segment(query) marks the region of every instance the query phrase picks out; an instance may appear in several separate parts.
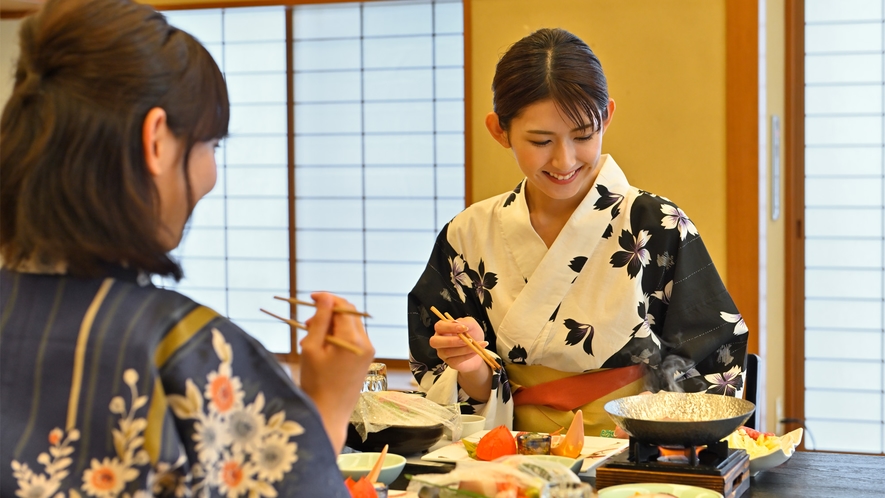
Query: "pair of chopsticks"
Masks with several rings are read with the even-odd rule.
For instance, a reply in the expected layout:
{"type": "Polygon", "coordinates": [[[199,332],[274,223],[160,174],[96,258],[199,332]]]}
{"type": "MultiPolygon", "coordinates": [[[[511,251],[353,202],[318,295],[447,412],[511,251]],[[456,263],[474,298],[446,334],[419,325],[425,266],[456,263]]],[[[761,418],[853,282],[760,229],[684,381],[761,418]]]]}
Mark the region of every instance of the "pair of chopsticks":
{"type": "MultiPolygon", "coordinates": [[[[482,348],[469,336],[464,332],[458,334],[459,338],[478,355],[482,358],[485,363],[494,371],[500,370],[501,367],[489,353],[482,348]]],[[[441,320],[452,323],[457,323],[455,319],[448,313],[444,315],[434,306],[430,306],[430,310],[440,318],[441,320]]]]}
{"type": "MultiPolygon", "coordinates": [[[[334,336],[327,335],[324,340],[329,343],[351,352],[357,355],[361,355],[365,352],[361,348],[334,336]]],[[[261,308],[261,311],[277,319],[286,323],[292,327],[304,330],[308,330],[304,324],[295,320],[288,319],[261,308]]],[[[336,313],[350,314],[365,317],[371,317],[366,313],[339,307],[335,307],[331,310],[336,313]]],[[[274,296],[275,299],[281,300],[296,304],[315,307],[315,303],[300,300],[293,298],[287,298],[278,296],[274,296]]]]}

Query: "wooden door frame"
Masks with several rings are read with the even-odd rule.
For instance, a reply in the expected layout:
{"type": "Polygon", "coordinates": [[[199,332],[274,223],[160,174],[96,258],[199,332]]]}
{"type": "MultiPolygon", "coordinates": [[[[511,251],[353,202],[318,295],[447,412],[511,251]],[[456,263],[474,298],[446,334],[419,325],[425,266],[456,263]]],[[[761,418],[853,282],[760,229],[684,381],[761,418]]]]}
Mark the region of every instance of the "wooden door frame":
{"type": "Polygon", "coordinates": [[[785,109],[784,132],[785,163],[784,167],[785,191],[785,252],[784,257],[785,285],[785,395],[784,415],[786,420],[785,431],[804,426],[805,358],[805,298],[804,292],[805,278],[805,256],[804,231],[805,199],[804,192],[805,160],[804,53],[804,0],[785,0],[785,109]]]}

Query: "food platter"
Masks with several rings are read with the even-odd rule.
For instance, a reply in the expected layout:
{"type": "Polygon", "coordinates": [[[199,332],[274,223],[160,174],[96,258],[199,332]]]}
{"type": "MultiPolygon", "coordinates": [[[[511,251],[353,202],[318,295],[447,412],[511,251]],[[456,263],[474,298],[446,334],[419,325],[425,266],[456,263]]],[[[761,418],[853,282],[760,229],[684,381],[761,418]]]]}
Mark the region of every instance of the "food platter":
{"type": "Polygon", "coordinates": [[[598,494],[599,498],[631,498],[638,495],[645,495],[659,493],[666,493],[674,496],[678,498],[723,498],[723,495],[715,491],[694,486],[676,484],[658,483],[638,483],[636,484],[627,484],[607,487],[600,490],[598,494]]]}
{"type": "MultiPolygon", "coordinates": [[[[628,447],[629,441],[625,439],[606,438],[589,436],[585,436],[583,449],[580,458],[584,460],[579,471],[585,473],[597,467],[609,458],[622,452],[628,447]]],[[[437,449],[421,457],[421,460],[442,463],[451,463],[459,461],[471,461],[462,442],[457,441],[437,449]]],[[[484,429],[464,439],[472,442],[476,442],[489,431],[484,429]]],[[[515,438],[517,431],[511,431],[515,438]]]]}

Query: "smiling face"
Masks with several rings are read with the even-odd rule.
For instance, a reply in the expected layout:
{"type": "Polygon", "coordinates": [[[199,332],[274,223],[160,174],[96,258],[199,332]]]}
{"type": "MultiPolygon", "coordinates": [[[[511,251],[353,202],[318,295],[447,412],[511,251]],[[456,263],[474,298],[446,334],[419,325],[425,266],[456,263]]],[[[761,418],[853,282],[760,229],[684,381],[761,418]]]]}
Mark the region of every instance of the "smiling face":
{"type": "MultiPolygon", "coordinates": [[[[614,111],[614,101],[609,100],[607,117],[598,131],[591,126],[578,127],[560,111],[553,100],[546,99],[526,106],[511,122],[508,132],[501,129],[496,115],[492,112],[487,119],[487,125],[494,138],[504,146],[512,149],[519,167],[528,179],[527,192],[530,210],[544,206],[560,205],[576,207],[591,188],[598,174],[603,134],[611,121],[614,111]]],[[[585,117],[585,122],[593,123],[589,117],[585,117]]]]}

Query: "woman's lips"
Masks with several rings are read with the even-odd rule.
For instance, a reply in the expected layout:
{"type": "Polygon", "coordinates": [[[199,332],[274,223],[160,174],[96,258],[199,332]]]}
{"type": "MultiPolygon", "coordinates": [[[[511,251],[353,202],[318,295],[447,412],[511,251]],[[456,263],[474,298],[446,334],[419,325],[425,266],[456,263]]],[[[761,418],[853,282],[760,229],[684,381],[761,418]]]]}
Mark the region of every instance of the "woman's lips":
{"type": "Polygon", "coordinates": [[[570,182],[576,178],[578,173],[583,167],[578,168],[564,175],[559,174],[546,171],[543,172],[548,176],[548,178],[555,183],[560,184],[566,184],[570,182]]]}

